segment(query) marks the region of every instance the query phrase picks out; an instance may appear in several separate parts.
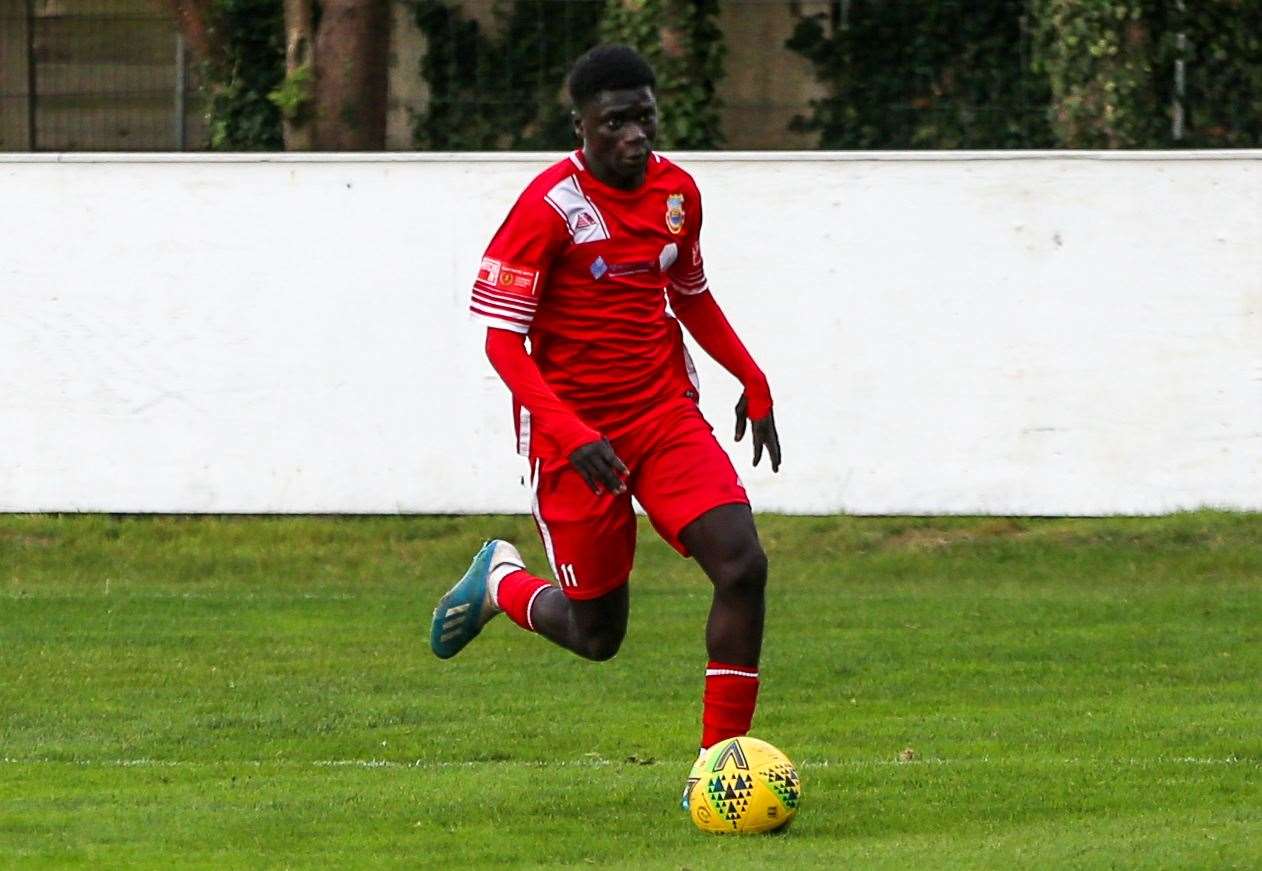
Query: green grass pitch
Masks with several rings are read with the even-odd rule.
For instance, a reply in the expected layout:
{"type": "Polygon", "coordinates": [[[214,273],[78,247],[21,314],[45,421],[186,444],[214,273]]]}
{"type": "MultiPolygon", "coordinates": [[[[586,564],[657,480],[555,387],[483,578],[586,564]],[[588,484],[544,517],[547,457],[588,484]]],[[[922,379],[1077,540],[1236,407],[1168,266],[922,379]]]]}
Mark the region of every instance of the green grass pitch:
{"type": "Polygon", "coordinates": [[[786,835],[740,838],[700,835],[676,806],[697,741],[708,582],[642,526],[628,640],[613,662],[585,663],[498,618],[466,652],[446,663],[430,655],[423,635],[434,600],[464,569],[484,535],[516,539],[537,571],[545,564],[529,518],[141,518],[14,516],[0,518],[0,867],[689,868],[1262,868],[1262,516],[1201,512],[1159,518],[1094,520],[759,518],[772,569],[761,702],[753,733],[782,747],[799,765],[805,797],[796,823],[786,835]]]}

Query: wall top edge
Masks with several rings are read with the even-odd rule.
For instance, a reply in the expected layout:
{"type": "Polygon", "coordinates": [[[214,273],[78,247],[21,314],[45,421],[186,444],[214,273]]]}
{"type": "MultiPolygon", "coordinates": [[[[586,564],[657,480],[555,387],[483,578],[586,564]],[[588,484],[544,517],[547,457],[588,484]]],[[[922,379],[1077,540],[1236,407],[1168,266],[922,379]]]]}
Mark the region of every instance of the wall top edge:
{"type": "MultiPolygon", "coordinates": [[[[667,155],[688,162],[958,162],[981,161],[1117,161],[1128,162],[1232,160],[1262,161],[1262,149],[1224,149],[1220,150],[1075,151],[1071,150],[935,151],[662,151],[667,155]]],[[[213,153],[163,152],[127,153],[91,152],[49,153],[0,153],[0,164],[206,164],[229,163],[258,164],[281,163],[544,163],[560,159],[564,152],[323,152],[213,153]]]]}

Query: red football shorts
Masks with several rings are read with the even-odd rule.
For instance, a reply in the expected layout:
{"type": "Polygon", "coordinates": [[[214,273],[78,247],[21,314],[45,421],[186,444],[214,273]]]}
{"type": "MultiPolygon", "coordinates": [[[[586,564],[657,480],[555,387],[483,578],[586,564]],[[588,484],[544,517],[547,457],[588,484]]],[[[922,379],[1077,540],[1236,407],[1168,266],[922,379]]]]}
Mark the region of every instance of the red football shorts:
{"type": "Polygon", "coordinates": [[[615,452],[629,469],[628,493],[596,495],[566,458],[545,461],[531,457],[534,516],[549,560],[563,591],[572,599],[595,599],[625,584],[632,568],[636,538],[636,518],[630,497],[636,498],[661,536],[685,557],[689,555],[678,535],[688,524],[716,506],[748,503],[748,497],[727,454],[718,443],[695,403],[685,401],[625,435],[611,439],[615,452]]]}

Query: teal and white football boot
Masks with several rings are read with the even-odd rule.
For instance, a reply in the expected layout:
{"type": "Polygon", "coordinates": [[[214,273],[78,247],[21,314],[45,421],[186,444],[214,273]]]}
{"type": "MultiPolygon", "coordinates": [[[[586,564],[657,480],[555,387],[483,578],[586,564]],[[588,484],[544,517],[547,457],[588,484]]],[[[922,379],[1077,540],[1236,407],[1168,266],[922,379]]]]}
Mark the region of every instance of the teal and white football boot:
{"type": "Polygon", "coordinates": [[[436,656],[445,660],[455,656],[478,634],[486,623],[501,611],[496,601],[496,589],[499,579],[512,571],[524,568],[524,563],[519,552],[511,543],[500,540],[490,540],[485,543],[462,578],[440,599],[434,611],[430,631],[430,646],[436,656]]]}
{"type": "Polygon", "coordinates": [[[690,812],[690,796],[694,785],[702,779],[704,775],[703,764],[706,758],[706,749],[700,748],[697,760],[694,763],[686,781],[681,798],[680,806],[682,811],[686,813],[690,812]]]}

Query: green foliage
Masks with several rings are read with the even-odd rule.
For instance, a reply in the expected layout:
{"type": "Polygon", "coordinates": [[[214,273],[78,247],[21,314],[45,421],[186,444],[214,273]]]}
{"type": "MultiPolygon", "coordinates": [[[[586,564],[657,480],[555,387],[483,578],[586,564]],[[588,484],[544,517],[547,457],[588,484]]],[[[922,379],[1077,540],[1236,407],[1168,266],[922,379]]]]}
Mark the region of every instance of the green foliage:
{"type": "Polygon", "coordinates": [[[204,63],[202,73],[207,83],[207,105],[210,146],[213,150],[240,151],[281,150],[283,146],[280,106],[268,96],[280,90],[285,74],[283,14],[280,0],[214,0],[211,9],[212,40],[220,49],[219,56],[204,63]]]}
{"type": "MultiPolygon", "coordinates": [[[[819,132],[821,146],[837,148],[1242,147],[1262,145],[1262,0],[999,0],[946,4],[925,0],[851,0],[844,22],[837,2],[830,14],[801,17],[787,47],[810,60],[827,94],[793,122],[794,130],[819,132]],[[1186,76],[1184,139],[1176,141],[1170,133],[1176,63],[1182,59],[1186,76]]],[[[678,148],[714,148],[723,143],[716,86],[723,76],[725,46],[717,21],[719,0],[498,0],[487,28],[449,0],[399,0],[410,5],[429,46],[421,71],[430,89],[430,101],[414,115],[414,141],[429,149],[560,149],[574,143],[562,82],[573,59],[599,40],[623,41],[641,50],[657,69],[662,106],[659,145],[678,148]]],[[[281,0],[213,0],[210,19],[221,56],[204,65],[211,147],[220,150],[274,150],[282,148],[281,118],[298,118],[310,100],[311,69],[285,79],[281,0]]]]}
{"type": "Polygon", "coordinates": [[[829,95],[811,103],[812,114],[794,119],[793,130],[819,132],[822,147],[873,149],[1048,147],[1052,137],[1043,115],[1048,96],[1045,81],[1033,74],[1025,57],[1026,0],[998,0],[950,5],[930,0],[884,3],[877,0],[853,0],[844,19],[837,5],[831,14],[802,17],[786,46],[810,60],[829,95]]]}
{"type": "Polygon", "coordinates": [[[1253,0],[1186,0],[1187,11],[1171,22],[1172,33],[1163,43],[1166,49],[1165,67],[1170,68],[1180,57],[1186,62],[1186,136],[1182,144],[1198,147],[1262,147],[1262,1],[1253,0]],[[1179,50],[1176,32],[1186,33],[1187,47],[1179,50]]]}
{"type": "Polygon", "coordinates": [[[553,0],[524,0],[497,3],[492,10],[494,26],[487,28],[465,15],[459,4],[440,0],[401,0],[412,6],[416,22],[429,44],[421,71],[431,94],[425,109],[414,116],[414,141],[419,147],[443,150],[528,149],[564,149],[575,143],[563,86],[566,73],[576,57],[596,42],[601,3],[591,1],[558,3],[553,0]]]}
{"type": "Polygon", "coordinates": [[[825,148],[1030,148],[1141,148],[1251,146],[1262,144],[1262,1],[1242,0],[1172,3],[1161,0],[1002,0],[950,5],[921,0],[896,4],[853,0],[844,21],[835,3],[831,15],[801,18],[788,47],[810,59],[829,96],[812,103],[812,115],[795,120],[795,129],[819,132],[825,148]],[[1177,63],[1185,61],[1185,138],[1175,141],[1170,127],[1177,63]]]}
{"type": "Polygon", "coordinates": [[[1036,66],[1047,74],[1055,99],[1051,117],[1059,142],[1068,147],[1109,147],[1166,148],[1178,145],[1205,147],[1256,146],[1262,143],[1262,3],[1255,0],[1209,0],[1205,2],[1168,3],[1155,0],[1032,0],[1039,19],[1036,66]],[[1183,138],[1174,139],[1170,111],[1177,97],[1175,86],[1178,62],[1183,61],[1186,86],[1182,101],[1186,115],[1183,138]]]}
{"type": "Polygon", "coordinates": [[[720,113],[721,103],[715,90],[724,73],[725,44],[718,23],[718,0],[607,0],[606,11],[600,30],[602,41],[626,43],[640,51],[653,66],[658,78],[658,94],[661,105],[657,145],[667,148],[696,149],[718,148],[723,144],[720,113]]]}
{"type": "Polygon", "coordinates": [[[314,76],[312,65],[308,63],[296,69],[285,77],[279,87],[268,95],[268,99],[277,106],[286,121],[299,121],[310,111],[314,76]]]}
{"type": "Polygon", "coordinates": [[[575,142],[563,80],[576,57],[599,41],[620,41],[638,48],[655,67],[663,107],[658,145],[679,148],[711,148],[722,144],[716,84],[721,77],[724,48],[717,22],[718,1],[686,2],[679,0],[585,0],[522,0],[496,3],[490,28],[467,16],[459,4],[440,0],[406,0],[413,8],[416,21],[429,46],[421,70],[431,92],[428,106],[415,117],[414,139],[418,146],[435,149],[564,148],[575,142]]]}
{"type": "Polygon", "coordinates": [[[1060,146],[1075,148],[1121,148],[1150,146],[1168,141],[1169,121],[1157,82],[1160,32],[1158,18],[1166,4],[1160,0],[1031,0],[1036,19],[1035,68],[1046,75],[1053,100],[1050,120],[1060,146]]]}

